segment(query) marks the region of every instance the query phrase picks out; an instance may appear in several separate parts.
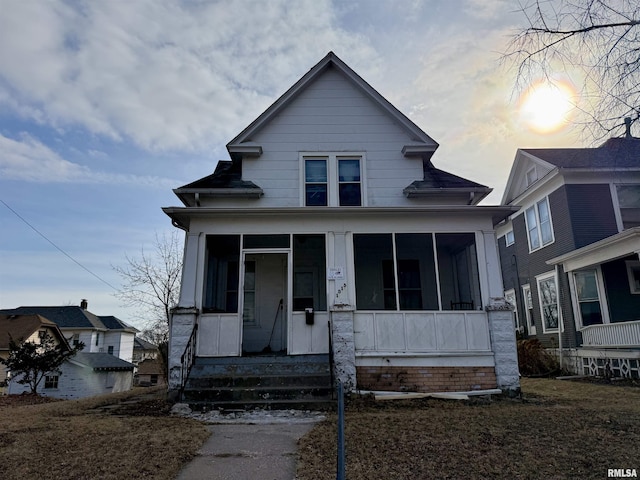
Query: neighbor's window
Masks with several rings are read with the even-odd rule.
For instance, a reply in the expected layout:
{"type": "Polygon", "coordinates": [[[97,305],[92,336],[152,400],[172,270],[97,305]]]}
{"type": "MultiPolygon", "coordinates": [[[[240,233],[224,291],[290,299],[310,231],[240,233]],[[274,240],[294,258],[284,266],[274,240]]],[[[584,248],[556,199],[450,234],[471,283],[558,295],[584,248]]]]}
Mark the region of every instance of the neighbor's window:
{"type": "Polygon", "coordinates": [[[543,323],[543,330],[546,332],[552,330],[557,330],[558,326],[558,300],[555,273],[550,273],[543,276],[537,277],[539,300],[543,323]]]}
{"type": "Polygon", "coordinates": [[[45,383],[44,388],[47,389],[56,389],[58,388],[58,384],[59,376],[57,375],[47,375],[49,376],[45,376],[45,383]]]}
{"type": "Polygon", "coordinates": [[[79,338],[79,334],[73,334],[72,339],[72,344],[73,346],[77,346],[78,345],[80,341],[79,338]]]}
{"type": "Polygon", "coordinates": [[[206,242],[206,275],[203,310],[206,313],[238,313],[238,306],[240,235],[208,235],[206,242]]]}
{"type": "Polygon", "coordinates": [[[427,310],[474,309],[480,306],[480,296],[479,281],[475,251],[475,237],[473,233],[447,234],[415,233],[417,234],[354,234],[356,297],[357,308],[361,310],[427,310]],[[438,299],[438,289],[442,298],[438,299]],[[440,285],[436,282],[439,275],[440,285]]]}
{"type": "Polygon", "coordinates": [[[633,227],[640,226],[640,185],[616,185],[616,189],[617,193],[621,219],[623,225],[623,229],[628,229],[633,227]]]}
{"type": "Polygon", "coordinates": [[[364,158],[360,155],[349,155],[328,154],[324,155],[303,155],[304,181],[304,206],[361,206],[363,202],[362,171],[363,167],[362,162],[364,158]]]}
{"type": "Polygon", "coordinates": [[[586,271],[579,271],[574,273],[574,279],[577,299],[579,306],[579,312],[583,326],[586,326],[603,323],[603,317],[600,302],[598,288],[597,275],[595,270],[588,270],[586,271]]]}
{"type": "Polygon", "coordinates": [[[537,179],[537,175],[535,167],[533,167],[526,172],[526,178],[527,186],[528,186],[534,183],[537,179]]]}
{"type": "Polygon", "coordinates": [[[640,261],[626,261],[625,264],[626,265],[629,284],[630,289],[630,293],[635,294],[640,294],[640,261]]]}
{"type": "Polygon", "coordinates": [[[108,352],[106,353],[113,355],[114,353],[114,346],[108,346],[108,352]]]}
{"type": "Polygon", "coordinates": [[[536,335],[536,330],[533,313],[533,304],[531,291],[530,284],[522,285],[522,292],[524,301],[526,321],[529,335],[536,335]]]}
{"type": "Polygon", "coordinates": [[[514,244],[515,243],[515,239],[513,230],[509,230],[505,235],[505,242],[506,246],[509,246],[514,244]]]}
{"type": "Polygon", "coordinates": [[[554,240],[548,198],[545,198],[526,210],[525,214],[530,250],[534,251],[553,242],[554,240]]]}

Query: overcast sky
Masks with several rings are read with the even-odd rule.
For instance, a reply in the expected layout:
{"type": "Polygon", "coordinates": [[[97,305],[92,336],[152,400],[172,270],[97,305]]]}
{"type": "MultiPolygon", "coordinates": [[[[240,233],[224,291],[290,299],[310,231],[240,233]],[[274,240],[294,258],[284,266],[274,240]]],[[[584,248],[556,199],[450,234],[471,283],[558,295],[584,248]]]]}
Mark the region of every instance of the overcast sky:
{"type": "Polygon", "coordinates": [[[150,249],[156,233],[173,230],[161,207],[181,204],[171,189],[212,173],[218,159],[229,159],[224,145],[236,135],[331,50],[441,145],[432,160],[436,167],[494,188],[494,192],[484,203],[499,203],[517,147],[583,146],[578,135],[569,128],[548,135],[531,132],[518,113],[518,94],[513,92],[514,73],[498,63],[512,32],[524,23],[516,0],[367,0],[346,2],[323,0],[205,1],[134,0],[84,1],[0,0],[0,201],[0,309],[26,305],[75,305],[88,298],[90,312],[115,316],[139,326],[133,310],[121,307],[110,286],[120,287],[120,279],[111,266],[125,264],[125,254],[135,257],[143,247],[150,249]],[[89,271],[93,276],[36,233],[27,222],[89,271]]]}

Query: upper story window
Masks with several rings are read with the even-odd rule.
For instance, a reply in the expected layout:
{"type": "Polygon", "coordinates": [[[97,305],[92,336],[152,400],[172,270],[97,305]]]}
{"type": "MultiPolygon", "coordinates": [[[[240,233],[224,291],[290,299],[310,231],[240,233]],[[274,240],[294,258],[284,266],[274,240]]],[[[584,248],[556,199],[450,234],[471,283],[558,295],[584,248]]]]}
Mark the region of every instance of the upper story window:
{"type": "Polygon", "coordinates": [[[525,210],[525,215],[530,251],[536,250],[553,242],[554,238],[548,199],[547,197],[525,210]]]}
{"type": "Polygon", "coordinates": [[[621,220],[623,229],[628,229],[633,227],[640,226],[640,185],[616,185],[616,189],[621,220]]]}
{"type": "Polygon", "coordinates": [[[526,185],[529,186],[534,183],[537,179],[537,173],[535,167],[530,168],[526,173],[526,185]]]}
{"type": "Polygon", "coordinates": [[[329,154],[325,155],[303,155],[304,175],[304,206],[359,206],[363,204],[362,170],[363,159],[362,155],[346,155],[329,154]]]}

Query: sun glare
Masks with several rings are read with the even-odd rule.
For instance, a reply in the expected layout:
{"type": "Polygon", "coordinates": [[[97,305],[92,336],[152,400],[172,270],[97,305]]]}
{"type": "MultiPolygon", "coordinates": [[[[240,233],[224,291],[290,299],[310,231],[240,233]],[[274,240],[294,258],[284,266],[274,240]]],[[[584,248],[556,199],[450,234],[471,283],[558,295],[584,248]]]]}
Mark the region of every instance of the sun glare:
{"type": "Polygon", "coordinates": [[[545,134],[555,132],[565,127],[568,123],[570,114],[575,107],[575,90],[567,83],[558,81],[551,83],[545,80],[534,84],[525,92],[521,98],[519,110],[522,120],[534,131],[545,134]]]}

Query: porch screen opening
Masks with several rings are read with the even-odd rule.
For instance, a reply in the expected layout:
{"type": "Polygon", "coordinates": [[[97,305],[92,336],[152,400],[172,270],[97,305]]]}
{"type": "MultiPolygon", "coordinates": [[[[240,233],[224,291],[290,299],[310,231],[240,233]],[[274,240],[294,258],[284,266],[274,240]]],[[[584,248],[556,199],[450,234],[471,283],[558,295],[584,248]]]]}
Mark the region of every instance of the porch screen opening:
{"type": "Polygon", "coordinates": [[[438,269],[443,310],[477,310],[482,308],[479,281],[479,275],[475,237],[474,233],[449,233],[445,234],[436,234],[436,247],[438,259],[438,269]]]}
{"type": "Polygon", "coordinates": [[[479,278],[475,245],[475,237],[474,233],[448,234],[435,234],[437,261],[434,256],[434,234],[426,233],[415,233],[411,234],[354,234],[356,301],[358,310],[439,310],[436,268],[440,278],[441,304],[443,310],[481,308],[479,278]]]}
{"type": "Polygon", "coordinates": [[[238,306],[239,269],[240,259],[240,235],[208,235],[206,243],[206,276],[203,311],[205,313],[238,313],[238,306]]]}
{"type": "Polygon", "coordinates": [[[302,311],[306,308],[312,308],[317,311],[326,311],[326,254],[325,235],[293,235],[293,311],[302,311]]]}

